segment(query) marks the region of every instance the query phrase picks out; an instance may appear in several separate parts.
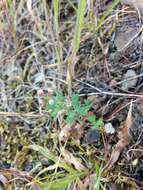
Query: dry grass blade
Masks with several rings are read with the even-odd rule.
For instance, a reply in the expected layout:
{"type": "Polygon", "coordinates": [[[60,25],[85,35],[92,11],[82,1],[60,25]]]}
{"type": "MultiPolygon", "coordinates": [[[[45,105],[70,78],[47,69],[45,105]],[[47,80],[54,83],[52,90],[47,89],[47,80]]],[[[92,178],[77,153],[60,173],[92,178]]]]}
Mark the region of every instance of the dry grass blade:
{"type": "Polygon", "coordinates": [[[31,113],[33,112],[29,113],[31,112],[27,113],[23,113],[13,112],[0,112],[0,116],[4,116],[11,117],[11,116],[18,117],[35,117],[33,118],[38,117],[46,116],[46,114],[44,115],[45,114],[41,114],[31,113]]]}
{"type": "Polygon", "coordinates": [[[115,149],[113,151],[109,160],[105,166],[103,170],[106,172],[109,171],[118,159],[121,153],[125,147],[129,144],[131,139],[130,132],[130,128],[132,125],[132,103],[131,101],[130,107],[125,123],[124,122],[122,130],[119,133],[119,140],[117,144],[116,145],[115,149]]]}
{"type": "Polygon", "coordinates": [[[0,174],[0,182],[4,185],[6,185],[8,182],[7,178],[1,173],[0,174]]]}
{"type": "Polygon", "coordinates": [[[30,1],[27,1],[27,8],[31,16],[34,16],[34,13],[32,9],[32,0],[28,0],[30,1]]]}
{"type": "Polygon", "coordinates": [[[60,79],[62,75],[62,71],[61,67],[63,60],[62,54],[63,56],[62,48],[61,44],[62,44],[60,40],[60,34],[59,36],[60,31],[59,18],[60,2],[59,0],[54,0],[53,3],[53,7],[54,13],[53,17],[54,21],[55,35],[55,51],[58,65],[59,73],[59,77],[60,79]]]}

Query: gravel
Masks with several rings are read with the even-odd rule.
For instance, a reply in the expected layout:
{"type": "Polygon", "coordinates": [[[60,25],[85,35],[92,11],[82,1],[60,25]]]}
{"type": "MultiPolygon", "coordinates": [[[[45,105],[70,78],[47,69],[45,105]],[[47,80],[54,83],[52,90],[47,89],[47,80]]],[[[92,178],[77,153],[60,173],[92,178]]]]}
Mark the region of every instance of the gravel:
{"type": "Polygon", "coordinates": [[[136,79],[137,75],[136,72],[134,70],[130,69],[124,74],[123,78],[124,82],[122,84],[122,88],[123,90],[127,90],[136,86],[137,81],[137,77],[136,79]]]}

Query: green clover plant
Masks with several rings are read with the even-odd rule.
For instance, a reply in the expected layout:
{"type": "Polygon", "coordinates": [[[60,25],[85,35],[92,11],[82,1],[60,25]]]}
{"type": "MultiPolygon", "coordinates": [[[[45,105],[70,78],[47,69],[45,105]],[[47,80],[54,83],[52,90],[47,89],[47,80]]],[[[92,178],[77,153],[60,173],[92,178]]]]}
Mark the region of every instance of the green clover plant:
{"type": "Polygon", "coordinates": [[[85,118],[87,118],[88,122],[92,125],[92,129],[96,129],[103,126],[103,119],[101,118],[97,119],[95,115],[90,115],[89,112],[92,107],[92,103],[88,100],[87,99],[82,103],[81,103],[79,98],[79,94],[73,94],[71,98],[71,103],[70,107],[68,104],[67,97],[61,92],[57,92],[55,95],[47,98],[47,109],[50,113],[51,117],[55,120],[56,120],[59,113],[65,113],[66,117],[65,118],[65,122],[68,124],[72,124],[78,119],[82,120],[81,121],[85,118]]]}

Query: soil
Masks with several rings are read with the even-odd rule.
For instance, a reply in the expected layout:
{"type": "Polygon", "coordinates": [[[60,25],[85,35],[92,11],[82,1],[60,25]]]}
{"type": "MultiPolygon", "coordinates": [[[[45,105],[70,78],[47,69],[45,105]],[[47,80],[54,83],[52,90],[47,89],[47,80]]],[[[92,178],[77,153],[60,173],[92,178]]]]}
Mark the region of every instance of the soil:
{"type": "MultiPolygon", "coordinates": [[[[87,146],[91,146],[89,151],[93,160],[104,155],[106,159],[110,158],[112,150],[118,141],[118,131],[121,129],[122,123],[126,120],[131,101],[133,103],[132,114],[133,123],[130,129],[131,139],[131,143],[124,148],[117,162],[109,174],[109,182],[106,189],[130,189],[133,187],[137,189],[143,189],[143,120],[143,49],[142,18],[140,18],[135,8],[128,6],[126,11],[121,13],[118,17],[110,20],[103,25],[98,32],[98,36],[87,35],[85,30],[81,38],[81,45],[78,54],[78,58],[74,70],[74,74],[72,90],[79,93],[82,99],[85,98],[90,99],[93,103],[92,110],[98,118],[103,118],[104,123],[111,123],[115,129],[115,133],[111,134],[107,134],[102,131],[95,131],[91,133],[87,125],[84,131],[84,135],[80,140],[82,148],[86,152],[87,146]],[[119,172],[121,175],[120,183],[118,179],[119,172]],[[105,151],[103,144],[108,144],[105,151]],[[126,73],[135,73],[129,75],[126,73]],[[124,82],[127,85],[123,86],[124,82]]],[[[1,102],[0,125],[0,168],[8,169],[13,168],[23,171],[30,172],[34,175],[46,167],[50,165],[49,161],[36,153],[30,150],[23,148],[35,143],[58,153],[57,147],[59,131],[59,124],[55,123],[49,119],[47,112],[40,114],[41,109],[45,109],[44,105],[39,106],[39,100],[42,102],[44,95],[57,90],[57,86],[67,92],[65,83],[60,81],[66,81],[66,66],[62,67],[63,74],[59,77],[58,69],[54,69],[55,59],[52,52],[54,48],[48,44],[53,43],[51,37],[48,43],[43,45],[39,43],[33,51],[27,48],[24,52],[23,48],[30,46],[29,40],[31,37],[36,44],[39,36],[28,32],[35,25],[27,20],[20,20],[19,32],[17,30],[18,39],[22,38],[24,41],[15,41],[14,37],[6,33],[5,34],[6,39],[9,44],[5,55],[1,58],[0,75],[0,86],[1,90],[0,95],[1,102]],[[38,56],[33,60],[30,56],[33,52],[34,50],[38,56]],[[17,47],[21,48],[22,54],[17,52],[17,47]],[[43,95],[38,96],[39,90],[42,90],[43,95]],[[21,115],[24,113],[29,113],[29,115],[21,115]],[[15,116],[15,112],[21,113],[15,116]],[[27,31],[23,34],[25,27],[27,31]],[[28,55],[29,60],[25,59],[28,55]],[[2,114],[6,111],[7,115],[2,114]],[[37,166],[34,171],[32,169],[37,166]],[[47,63],[50,63],[48,67],[47,63]]],[[[63,57],[68,55],[66,51],[69,47],[68,41],[72,41],[69,32],[74,25],[67,22],[67,27],[63,26],[60,38],[64,41],[63,45],[65,50],[63,57]]],[[[75,14],[74,10],[69,6],[65,15],[63,2],[63,8],[61,5],[61,19],[63,23],[69,20],[71,16],[75,14]]],[[[78,152],[78,144],[74,145],[74,149],[69,143],[68,148],[78,152]]],[[[125,4],[121,4],[116,7],[115,11],[123,10],[125,4]]],[[[4,47],[8,45],[0,41],[0,46],[4,47]]],[[[99,10],[99,15],[104,10],[99,10]]],[[[71,17],[74,21],[74,16],[71,17]]]]}

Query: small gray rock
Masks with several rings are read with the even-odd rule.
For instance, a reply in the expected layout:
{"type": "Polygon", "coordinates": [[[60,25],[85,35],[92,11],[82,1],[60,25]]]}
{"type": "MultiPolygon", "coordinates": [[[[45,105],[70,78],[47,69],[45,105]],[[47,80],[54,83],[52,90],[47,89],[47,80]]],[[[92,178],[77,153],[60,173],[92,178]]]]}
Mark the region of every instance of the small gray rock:
{"type": "MultiPolygon", "coordinates": [[[[126,48],[127,50],[126,46],[129,46],[126,44],[131,44],[131,41],[138,32],[139,34],[140,28],[138,28],[134,26],[130,27],[130,26],[127,27],[129,28],[125,30],[122,25],[123,31],[117,31],[117,33],[115,39],[115,45],[117,49],[117,51],[123,52],[121,51],[124,49],[123,53],[125,50],[126,48]]],[[[137,42],[135,41],[134,40],[134,44],[135,48],[137,46],[137,42]]]]}
{"type": "Polygon", "coordinates": [[[137,82],[137,77],[136,79],[137,75],[136,72],[133,70],[131,69],[129,70],[125,73],[123,78],[124,82],[122,84],[122,89],[124,90],[128,90],[130,88],[135,87],[135,86],[137,82]]]}
{"type": "Polygon", "coordinates": [[[108,122],[110,123],[106,123],[104,126],[104,129],[107,135],[108,134],[114,134],[115,133],[115,129],[112,124],[113,123],[108,122]]]}
{"type": "Polygon", "coordinates": [[[95,129],[93,130],[89,130],[89,132],[87,134],[86,139],[86,143],[89,144],[96,144],[98,146],[100,144],[100,140],[101,136],[99,131],[95,129]]]}

